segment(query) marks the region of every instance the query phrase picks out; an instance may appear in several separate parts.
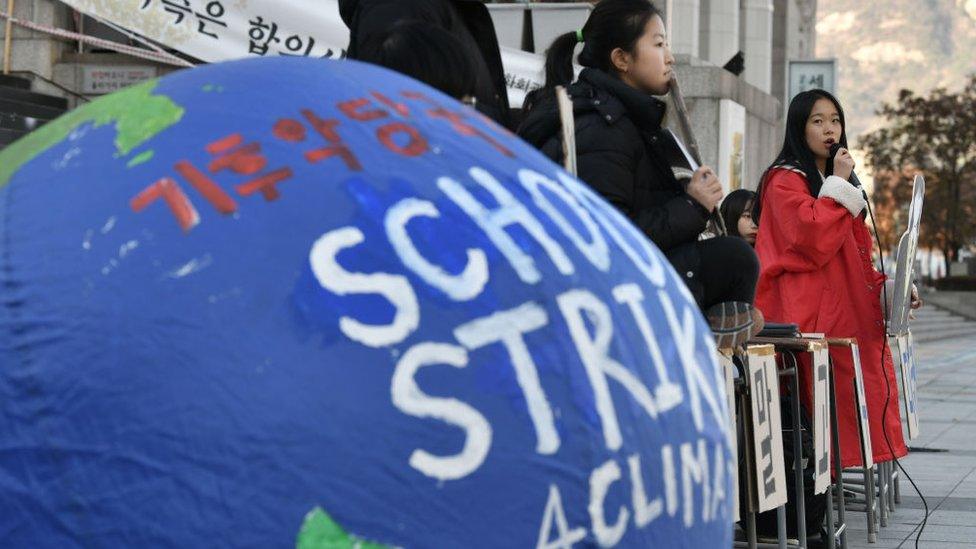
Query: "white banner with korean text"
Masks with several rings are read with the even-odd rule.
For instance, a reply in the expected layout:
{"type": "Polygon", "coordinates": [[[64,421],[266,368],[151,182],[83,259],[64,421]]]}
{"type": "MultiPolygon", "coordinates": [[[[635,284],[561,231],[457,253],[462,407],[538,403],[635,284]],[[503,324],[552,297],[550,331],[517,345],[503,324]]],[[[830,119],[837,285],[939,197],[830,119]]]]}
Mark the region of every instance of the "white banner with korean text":
{"type": "MultiPolygon", "coordinates": [[[[215,62],[251,56],[272,56],[276,55],[333,58],[343,58],[349,39],[349,31],[340,18],[338,0],[61,0],[76,10],[119,26],[205,62],[215,62]]],[[[508,48],[501,48],[510,104],[516,108],[521,106],[527,92],[541,86],[544,80],[542,56],[508,48]]]]}

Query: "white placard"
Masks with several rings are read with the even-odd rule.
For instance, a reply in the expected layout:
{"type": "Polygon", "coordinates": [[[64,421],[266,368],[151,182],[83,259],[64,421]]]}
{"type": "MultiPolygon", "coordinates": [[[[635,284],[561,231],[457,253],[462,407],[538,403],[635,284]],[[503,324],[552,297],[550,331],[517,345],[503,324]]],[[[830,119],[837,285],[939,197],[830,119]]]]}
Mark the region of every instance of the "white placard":
{"type": "Polygon", "coordinates": [[[813,89],[822,89],[836,95],[836,59],[816,59],[814,60],[790,60],[788,70],[788,81],[789,101],[801,92],[813,89]]]}
{"type": "MultiPolygon", "coordinates": [[[[61,0],[76,10],[125,28],[205,62],[215,62],[252,56],[301,56],[321,58],[342,58],[349,41],[349,31],[339,16],[338,0],[180,0],[165,2],[161,0],[61,0]]],[[[544,80],[542,56],[502,47],[501,53],[511,107],[520,107],[527,92],[541,86],[544,80]]]]}
{"type": "Polygon", "coordinates": [[[909,440],[914,439],[920,435],[917,394],[917,370],[915,361],[913,336],[909,333],[897,337],[897,343],[903,399],[909,440]]]}
{"type": "Polygon", "coordinates": [[[719,362],[723,368],[724,384],[730,419],[730,437],[733,461],[737,465],[730,471],[733,481],[733,490],[732,494],[733,508],[733,520],[737,522],[740,518],[739,499],[738,455],[737,416],[736,398],[735,395],[734,383],[736,368],[731,357],[719,351],[718,356],[719,362]]]}
{"type": "Polygon", "coordinates": [[[672,136],[675,142],[685,158],[690,170],[692,173],[698,170],[699,166],[681,139],[670,129],[666,129],[672,136]]]}
{"type": "Polygon", "coordinates": [[[861,445],[861,449],[863,464],[864,468],[870,469],[874,465],[867,402],[865,395],[862,370],[861,365],[858,345],[856,343],[851,345],[851,349],[855,376],[854,380],[855,388],[855,403],[858,421],[858,428],[861,445]]]}
{"type": "Polygon", "coordinates": [[[888,332],[892,335],[899,336],[908,333],[909,327],[910,298],[919,233],[922,209],[924,201],[925,183],[924,178],[920,175],[916,175],[914,180],[912,200],[909,209],[908,226],[905,232],[899,240],[894,278],[893,296],[887,297],[892,303],[889,319],[888,332]]]}
{"type": "Polygon", "coordinates": [[[754,346],[747,349],[751,408],[755,487],[757,512],[763,512],[784,505],[787,500],[786,479],[783,449],[778,376],[772,346],[754,346]]]}
{"type": "Polygon", "coordinates": [[[720,102],[719,123],[719,148],[717,166],[717,173],[726,194],[730,192],[744,187],[745,178],[745,156],[744,152],[746,127],[746,111],[744,106],[734,101],[723,98],[720,102]]]}
{"type": "Polygon", "coordinates": [[[90,95],[107,94],[135,84],[141,83],[154,78],[158,75],[156,67],[152,66],[123,65],[111,66],[82,65],[82,83],[80,93],[90,95]]]}
{"type": "Polygon", "coordinates": [[[829,400],[830,394],[830,374],[829,353],[825,344],[820,348],[812,352],[813,392],[814,407],[813,430],[814,460],[814,493],[824,493],[830,485],[830,435],[831,437],[829,400]]]}

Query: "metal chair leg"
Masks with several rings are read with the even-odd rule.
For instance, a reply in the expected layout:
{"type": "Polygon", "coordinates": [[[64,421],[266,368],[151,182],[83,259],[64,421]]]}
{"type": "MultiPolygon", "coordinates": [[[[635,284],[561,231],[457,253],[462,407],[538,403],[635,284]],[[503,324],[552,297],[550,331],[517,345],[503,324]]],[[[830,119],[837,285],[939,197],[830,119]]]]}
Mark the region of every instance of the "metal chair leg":
{"type": "Polygon", "coordinates": [[[895,476],[894,481],[894,489],[893,491],[895,504],[901,504],[900,485],[900,474],[895,476]]]}
{"type": "Polygon", "coordinates": [[[898,477],[894,460],[888,463],[888,480],[887,484],[888,498],[887,502],[890,512],[892,513],[896,510],[895,501],[895,486],[898,477]]]}
{"type": "Polygon", "coordinates": [[[800,547],[807,548],[805,504],[804,497],[805,493],[802,463],[803,452],[802,447],[800,397],[799,372],[795,371],[793,375],[792,392],[793,399],[792,413],[793,445],[794,457],[793,470],[795,478],[795,485],[796,501],[795,505],[797,521],[797,535],[800,547]]]}
{"type": "Polygon", "coordinates": [[[886,462],[877,464],[878,495],[877,500],[881,527],[887,527],[889,514],[887,504],[887,483],[886,462]]]}
{"type": "Polygon", "coordinates": [[[755,518],[755,513],[749,511],[746,515],[746,535],[749,549],[757,549],[757,538],[755,518]]]}
{"type": "Polygon", "coordinates": [[[866,505],[866,510],[868,526],[868,543],[876,543],[878,535],[878,528],[877,505],[875,497],[874,468],[864,468],[864,474],[866,505]]]}
{"type": "Polygon", "coordinates": [[[777,540],[779,549],[787,549],[787,538],[786,511],[785,506],[780,506],[777,510],[777,540]]]}
{"type": "MultiPolygon", "coordinates": [[[[836,527],[831,515],[831,521],[829,527],[830,539],[828,543],[828,549],[834,549],[836,540],[835,533],[839,528],[840,534],[840,545],[843,549],[847,549],[846,502],[843,495],[844,491],[844,484],[839,432],[839,422],[836,411],[837,410],[834,378],[831,374],[829,389],[829,401],[831,413],[831,450],[833,461],[833,467],[836,472],[836,484],[839,496],[836,527]]],[[[829,500],[827,509],[832,510],[829,500]]]]}
{"type": "MultiPolygon", "coordinates": [[[[835,549],[836,545],[836,530],[833,510],[834,499],[833,495],[834,485],[828,488],[826,494],[827,498],[825,515],[826,527],[826,545],[827,549],[835,549]]],[[[839,501],[843,499],[840,497],[839,501]]]]}

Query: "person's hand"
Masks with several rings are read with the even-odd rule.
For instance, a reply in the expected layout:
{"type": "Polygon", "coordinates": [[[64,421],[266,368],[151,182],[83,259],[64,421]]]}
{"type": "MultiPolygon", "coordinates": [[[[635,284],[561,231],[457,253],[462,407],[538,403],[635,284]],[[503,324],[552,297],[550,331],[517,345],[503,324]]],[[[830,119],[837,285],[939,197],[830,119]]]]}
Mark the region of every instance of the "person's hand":
{"type": "Polygon", "coordinates": [[[833,161],[833,175],[840,177],[846,181],[849,180],[855,164],[854,160],[849,151],[845,148],[840,148],[836,154],[833,161]]]}
{"type": "Polygon", "coordinates": [[[703,206],[709,212],[713,211],[723,197],[723,192],[721,184],[717,176],[712,169],[706,166],[701,166],[693,175],[691,181],[688,185],[686,190],[687,194],[703,206]]]}
{"type": "Polygon", "coordinates": [[[911,297],[910,306],[912,310],[918,309],[922,307],[923,303],[919,295],[917,287],[913,283],[911,291],[911,297]]]}

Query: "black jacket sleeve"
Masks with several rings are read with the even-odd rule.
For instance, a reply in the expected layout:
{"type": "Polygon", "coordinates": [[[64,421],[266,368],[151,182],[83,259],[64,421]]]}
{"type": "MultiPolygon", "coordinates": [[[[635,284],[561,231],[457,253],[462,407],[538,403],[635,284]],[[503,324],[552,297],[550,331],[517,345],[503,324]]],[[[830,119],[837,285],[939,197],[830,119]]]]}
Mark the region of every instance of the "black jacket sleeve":
{"type": "Polygon", "coordinates": [[[678,245],[695,241],[706,226],[707,212],[688,196],[683,194],[676,196],[658,193],[649,200],[640,200],[637,190],[640,185],[654,187],[646,181],[639,181],[641,171],[639,165],[643,150],[643,145],[638,136],[630,137],[621,127],[611,127],[599,123],[577,132],[577,160],[578,176],[623,213],[664,252],[678,245]]]}
{"type": "Polygon", "coordinates": [[[653,206],[637,212],[633,219],[636,225],[655,242],[660,249],[665,252],[678,245],[696,241],[701,233],[706,229],[708,214],[695,200],[685,194],[669,199],[660,206],[653,206]]]}

